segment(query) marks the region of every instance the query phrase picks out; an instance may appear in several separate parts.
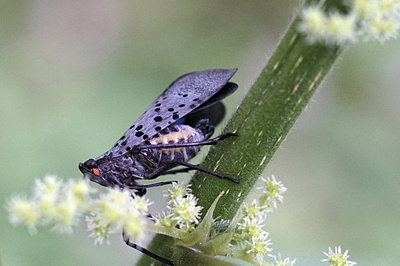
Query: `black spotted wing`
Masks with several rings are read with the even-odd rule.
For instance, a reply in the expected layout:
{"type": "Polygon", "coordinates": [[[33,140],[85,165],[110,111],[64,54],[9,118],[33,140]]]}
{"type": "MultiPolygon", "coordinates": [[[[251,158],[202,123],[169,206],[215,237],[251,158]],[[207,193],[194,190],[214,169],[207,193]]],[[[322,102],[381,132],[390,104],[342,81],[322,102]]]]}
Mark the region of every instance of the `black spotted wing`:
{"type": "Polygon", "coordinates": [[[209,125],[216,127],[223,119],[225,115],[225,107],[221,100],[235,92],[238,87],[238,85],[229,81],[228,83],[209,99],[201,105],[183,117],[182,123],[190,126],[194,127],[203,119],[209,119],[209,125]]]}
{"type": "Polygon", "coordinates": [[[214,95],[198,107],[195,110],[191,111],[191,113],[196,112],[202,111],[202,110],[210,107],[211,106],[217,104],[215,103],[220,103],[221,100],[235,92],[237,90],[238,86],[236,83],[229,82],[225,85],[214,95]]]}
{"type": "MultiPolygon", "coordinates": [[[[215,69],[190,73],[180,77],[171,84],[150,106],[139,118],[124,134],[110,150],[100,157],[106,156],[112,153],[112,156],[118,156],[127,152],[135,146],[140,144],[147,139],[151,137],[161,130],[202,105],[206,102],[220,91],[227,84],[229,80],[235,73],[238,69],[215,69]]],[[[212,103],[217,102],[211,99],[212,103]]],[[[227,86],[232,88],[232,85],[227,86]]]]}

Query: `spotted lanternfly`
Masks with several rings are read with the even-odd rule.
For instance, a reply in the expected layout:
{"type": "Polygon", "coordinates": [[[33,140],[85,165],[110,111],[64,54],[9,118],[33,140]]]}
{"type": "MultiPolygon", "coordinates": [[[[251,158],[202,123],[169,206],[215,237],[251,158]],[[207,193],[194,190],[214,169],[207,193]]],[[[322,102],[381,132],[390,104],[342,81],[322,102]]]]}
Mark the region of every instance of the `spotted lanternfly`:
{"type": "Polygon", "coordinates": [[[187,162],[196,155],[202,145],[213,145],[225,138],[236,135],[236,133],[229,133],[209,140],[214,131],[214,126],[223,118],[224,108],[220,100],[234,92],[238,88],[237,84],[228,81],[238,69],[215,69],[186,74],[178,78],[158,97],[138,120],[124,134],[111,149],[98,157],[79,164],[79,168],[86,178],[103,186],[112,187],[118,186],[136,190],[136,194],[141,195],[145,194],[146,188],[159,186],[172,183],[173,182],[162,182],[146,185],[140,184],[136,180],[145,179],[154,179],[161,175],[194,170],[202,171],[218,177],[238,183],[240,181],[187,162]],[[183,166],[186,168],[175,170],[169,170],[177,166],[183,166]]]}
{"type": "MultiPolygon", "coordinates": [[[[230,178],[200,166],[188,163],[188,161],[196,155],[202,145],[213,145],[227,137],[236,136],[236,133],[229,133],[210,139],[214,131],[214,126],[223,119],[225,110],[221,100],[235,91],[238,85],[228,81],[238,69],[215,69],[186,74],[176,80],[158,97],[144,113],[124,134],[111,149],[98,157],[79,164],[79,168],[86,178],[103,186],[127,188],[136,190],[136,194],[141,195],[146,194],[146,188],[159,186],[172,183],[174,181],[154,183],[146,185],[140,184],[137,180],[154,179],[161,175],[196,170],[202,171],[212,175],[238,183],[240,180],[230,178]],[[184,169],[170,170],[177,166],[183,166],[184,169]]],[[[124,237],[125,242],[129,245],[156,259],[168,264],[172,263],[133,243],[124,237]]]]}

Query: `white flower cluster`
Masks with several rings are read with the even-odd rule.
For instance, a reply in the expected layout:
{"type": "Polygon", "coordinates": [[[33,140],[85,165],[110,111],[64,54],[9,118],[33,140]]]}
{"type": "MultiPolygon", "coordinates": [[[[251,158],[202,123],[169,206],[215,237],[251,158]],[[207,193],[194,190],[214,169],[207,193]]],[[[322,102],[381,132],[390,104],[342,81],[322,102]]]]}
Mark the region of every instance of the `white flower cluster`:
{"type": "Polygon", "coordinates": [[[281,181],[277,181],[274,175],[270,175],[272,176],[267,178],[268,179],[261,178],[264,183],[262,187],[261,188],[263,191],[264,195],[260,200],[260,204],[266,208],[265,212],[267,213],[271,213],[272,212],[278,207],[277,203],[281,203],[283,202],[283,198],[282,194],[286,192],[287,188],[283,186],[282,182],[281,181]]]}
{"type": "MultiPolygon", "coordinates": [[[[154,218],[155,224],[150,225],[145,223],[143,217],[147,216],[148,207],[151,203],[143,197],[136,196],[127,189],[110,189],[96,198],[91,197],[91,190],[86,180],[63,182],[56,177],[50,175],[35,183],[33,196],[31,198],[13,197],[7,204],[11,222],[16,225],[25,225],[31,233],[35,233],[39,225],[50,226],[60,232],[72,232],[72,226],[77,223],[82,214],[89,213],[86,219],[91,236],[95,237],[95,243],[108,242],[109,234],[123,231],[126,236],[138,239],[144,230],[160,233],[180,240],[180,245],[194,248],[209,256],[222,255],[229,255],[256,264],[264,265],[264,256],[274,257],[274,265],[283,266],[294,266],[295,260],[286,259],[272,255],[271,241],[263,228],[268,214],[277,208],[277,203],[283,201],[283,194],[286,190],[282,183],[277,181],[274,176],[263,180],[262,190],[263,194],[259,200],[255,200],[249,205],[244,205],[243,212],[239,211],[230,222],[223,220],[216,222],[213,217],[213,213],[217,204],[223,193],[216,198],[199,225],[202,207],[197,205],[197,198],[191,193],[191,189],[183,184],[173,183],[164,196],[168,198],[167,211],[154,218]]],[[[321,261],[330,263],[334,266],[351,266],[356,263],[348,260],[348,249],[342,254],[340,247],[335,247],[335,252],[329,247],[329,253],[324,253],[328,258],[321,261]]]]}
{"type": "Polygon", "coordinates": [[[133,196],[129,190],[122,190],[118,188],[112,189],[108,189],[106,194],[101,194],[99,198],[91,198],[90,195],[91,190],[87,181],[82,180],[65,182],[52,175],[46,175],[43,180],[37,180],[33,190],[33,195],[30,199],[17,196],[13,197],[8,204],[8,210],[10,214],[10,220],[12,224],[26,226],[30,233],[37,233],[37,226],[49,226],[62,233],[71,233],[73,225],[77,224],[83,213],[90,214],[86,219],[91,236],[95,237],[95,243],[102,243],[104,239],[108,239],[110,233],[117,232],[124,230],[126,234],[137,239],[143,230],[141,219],[147,212],[147,207],[150,203],[144,197],[133,196]]]}
{"type": "Polygon", "coordinates": [[[91,216],[85,218],[88,224],[88,231],[90,232],[90,236],[95,237],[95,243],[102,243],[104,239],[108,239],[110,233],[117,233],[123,230],[126,235],[133,238],[138,239],[143,231],[143,224],[142,217],[147,216],[148,207],[151,203],[146,199],[133,194],[127,189],[113,189],[108,191],[108,193],[100,195],[100,198],[92,201],[90,205],[91,216]]]}
{"type": "Polygon", "coordinates": [[[264,183],[262,187],[263,195],[259,200],[255,200],[249,205],[244,205],[244,216],[241,221],[237,225],[236,231],[231,242],[233,248],[238,247],[245,250],[247,254],[254,256],[258,260],[261,265],[265,255],[271,256],[272,248],[269,246],[272,245],[271,240],[267,238],[269,234],[263,230],[267,214],[277,208],[277,202],[282,202],[283,198],[282,193],[285,193],[286,189],[281,182],[276,181],[275,177],[272,174],[272,178],[262,179],[264,183]]]}
{"type": "Polygon", "coordinates": [[[10,222],[16,225],[23,225],[27,227],[30,233],[36,233],[38,226],[42,225],[47,226],[52,226],[56,231],[68,233],[72,232],[72,226],[76,221],[84,202],[89,193],[89,186],[85,181],[71,182],[65,184],[55,176],[51,175],[47,175],[43,180],[36,180],[32,197],[28,199],[20,196],[15,196],[8,202],[8,210],[10,214],[10,222]]]}
{"type": "Polygon", "coordinates": [[[350,11],[347,13],[342,13],[338,11],[325,11],[322,0],[319,4],[307,7],[302,9],[300,15],[301,20],[298,27],[299,32],[305,34],[309,43],[324,43],[328,45],[335,45],[342,46],[356,41],[361,39],[366,40],[374,39],[382,42],[387,39],[395,37],[400,25],[400,0],[353,0],[348,2],[350,11]]]}
{"type": "Polygon", "coordinates": [[[173,228],[177,228],[185,232],[190,232],[194,230],[196,224],[198,224],[201,213],[202,207],[197,205],[197,198],[191,193],[191,189],[187,186],[174,182],[172,184],[172,188],[167,191],[164,195],[169,200],[167,204],[168,209],[167,213],[164,212],[153,218],[157,225],[173,228]]]}

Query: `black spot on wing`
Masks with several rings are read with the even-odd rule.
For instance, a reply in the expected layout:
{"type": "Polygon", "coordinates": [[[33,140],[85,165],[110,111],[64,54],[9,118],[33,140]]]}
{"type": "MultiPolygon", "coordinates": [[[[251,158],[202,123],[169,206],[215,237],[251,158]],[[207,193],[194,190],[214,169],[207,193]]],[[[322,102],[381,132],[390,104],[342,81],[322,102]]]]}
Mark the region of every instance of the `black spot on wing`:
{"type": "Polygon", "coordinates": [[[154,116],[154,121],[156,122],[160,122],[164,119],[160,116],[156,116],[155,118],[154,116]]]}

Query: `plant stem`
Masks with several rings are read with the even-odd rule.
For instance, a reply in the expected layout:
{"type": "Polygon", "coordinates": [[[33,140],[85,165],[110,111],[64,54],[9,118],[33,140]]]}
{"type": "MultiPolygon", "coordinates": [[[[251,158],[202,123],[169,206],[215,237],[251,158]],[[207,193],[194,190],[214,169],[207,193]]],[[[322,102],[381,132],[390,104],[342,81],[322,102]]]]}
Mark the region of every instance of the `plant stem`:
{"type": "MultiPolygon", "coordinates": [[[[315,90],[335,62],[342,50],[338,47],[317,44],[311,45],[296,31],[299,20],[297,17],[291,26],[273,55],[235,114],[225,129],[225,132],[237,132],[239,137],[224,140],[211,149],[203,164],[207,168],[233,178],[242,179],[241,183],[237,184],[197,172],[192,179],[192,191],[199,199],[198,204],[204,207],[204,214],[221,191],[227,192],[220,200],[214,213],[214,218],[231,219],[249,193],[277,149],[309,101],[315,90]]],[[[173,239],[158,235],[153,240],[148,248],[171,260],[173,239]]],[[[153,261],[144,255],[137,265],[148,265],[153,261]]]]}

